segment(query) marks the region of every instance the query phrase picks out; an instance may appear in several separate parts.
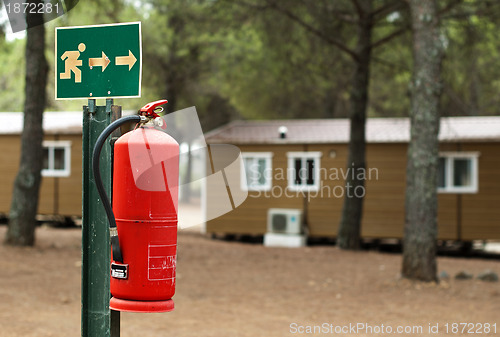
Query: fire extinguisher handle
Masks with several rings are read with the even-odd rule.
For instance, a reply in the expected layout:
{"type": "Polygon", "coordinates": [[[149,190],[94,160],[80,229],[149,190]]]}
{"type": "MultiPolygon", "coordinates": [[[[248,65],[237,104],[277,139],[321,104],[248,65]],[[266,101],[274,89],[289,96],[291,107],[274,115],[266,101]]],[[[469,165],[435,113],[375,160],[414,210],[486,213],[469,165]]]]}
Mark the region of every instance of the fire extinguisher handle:
{"type": "Polygon", "coordinates": [[[117,262],[123,263],[123,256],[122,256],[118,238],[116,231],[116,221],[112,209],[110,201],[105,191],[100,172],[100,156],[102,148],[106,140],[114,130],[127,123],[134,122],[141,122],[141,116],[137,115],[123,117],[113,122],[107,127],[104,130],[100,135],[97,140],[94,148],[92,162],[92,169],[97,190],[103,204],[109,223],[111,231],[111,243],[113,255],[113,260],[117,262]]]}
{"type": "Polygon", "coordinates": [[[164,99],[163,100],[159,100],[157,101],[151,102],[143,106],[139,111],[140,114],[145,114],[149,117],[161,117],[156,113],[158,112],[162,112],[164,108],[158,108],[158,107],[167,103],[168,103],[168,101],[164,99]]]}

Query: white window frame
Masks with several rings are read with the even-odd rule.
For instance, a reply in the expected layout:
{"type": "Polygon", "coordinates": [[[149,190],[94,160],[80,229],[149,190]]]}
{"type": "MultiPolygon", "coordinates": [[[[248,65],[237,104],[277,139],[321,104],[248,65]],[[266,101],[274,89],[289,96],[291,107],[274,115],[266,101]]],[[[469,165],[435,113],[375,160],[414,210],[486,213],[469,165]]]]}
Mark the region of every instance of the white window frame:
{"type": "Polygon", "coordinates": [[[45,177],[69,177],[71,173],[71,141],[43,141],[42,145],[44,149],[48,149],[48,161],[49,169],[42,169],[41,175],[45,177]],[[64,149],[64,170],[54,169],[54,149],[64,149]]]}
{"type": "Polygon", "coordinates": [[[320,166],[321,162],[322,152],[318,151],[310,151],[306,152],[287,152],[288,164],[287,172],[288,182],[288,189],[292,191],[318,191],[320,187],[320,183],[321,179],[320,174],[320,166]],[[295,185],[295,159],[299,158],[303,160],[312,159],[314,160],[314,185],[295,185]]]}
{"type": "Polygon", "coordinates": [[[241,189],[244,191],[267,191],[271,190],[272,186],[272,159],[274,154],[271,152],[242,152],[242,169],[240,170],[241,174],[240,173],[241,189]],[[245,159],[249,159],[250,158],[256,160],[261,159],[265,159],[266,166],[264,172],[265,184],[256,186],[248,186],[246,175],[245,159]]]}
{"type": "Polygon", "coordinates": [[[479,172],[478,165],[478,158],[481,154],[478,152],[439,152],[439,158],[445,158],[445,187],[438,187],[438,193],[478,193],[478,176],[479,172]],[[453,186],[453,177],[454,173],[453,160],[455,159],[464,159],[471,160],[471,186],[453,186]]]}

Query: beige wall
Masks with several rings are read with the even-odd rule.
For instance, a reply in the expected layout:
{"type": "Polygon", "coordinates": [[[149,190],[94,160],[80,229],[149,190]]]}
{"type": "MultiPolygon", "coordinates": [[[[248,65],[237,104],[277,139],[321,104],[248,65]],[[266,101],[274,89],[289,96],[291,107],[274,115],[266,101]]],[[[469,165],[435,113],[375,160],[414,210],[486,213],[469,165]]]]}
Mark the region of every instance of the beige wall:
{"type": "MultiPolygon", "coordinates": [[[[71,173],[69,177],[42,177],[39,205],[38,210],[39,214],[81,215],[82,175],[82,141],[81,134],[74,135],[46,135],[43,140],[67,140],[71,141],[71,173]]],[[[0,193],[0,213],[8,214],[10,206],[13,183],[18,170],[20,154],[20,135],[0,135],[0,157],[2,172],[0,175],[0,186],[2,186],[2,193],[0,193]]]]}
{"type": "Polygon", "coordinates": [[[462,212],[461,217],[463,238],[467,240],[479,238],[492,239],[500,239],[500,153],[498,144],[486,143],[482,144],[465,144],[461,147],[463,151],[479,151],[479,193],[475,194],[463,194],[461,197],[462,212]]]}
{"type": "Polygon", "coordinates": [[[0,213],[4,214],[8,214],[10,207],[12,190],[14,179],[18,169],[20,157],[20,141],[19,135],[0,135],[0,165],[2,171],[0,174],[0,184],[1,188],[0,199],[0,213]]]}
{"type": "MultiPolygon", "coordinates": [[[[325,169],[328,175],[327,179],[322,179],[320,193],[311,192],[309,202],[305,205],[303,196],[281,197],[263,196],[264,192],[250,192],[246,201],[236,209],[207,223],[207,231],[217,233],[233,233],[262,234],[266,232],[267,212],[268,208],[292,208],[303,209],[307,207],[307,221],[311,236],[336,236],[343,200],[339,195],[343,184],[343,179],[335,179],[331,172],[346,172],[347,144],[332,144],[328,145],[267,145],[239,146],[243,152],[273,152],[272,169],[280,168],[286,171],[287,163],[286,151],[318,151],[322,152],[321,165],[325,169]]],[[[480,151],[479,164],[479,192],[475,194],[438,194],[438,204],[439,239],[458,239],[460,231],[462,240],[483,239],[500,239],[500,170],[499,145],[492,143],[470,143],[465,145],[455,144],[442,144],[440,151],[480,151]]],[[[406,144],[367,144],[367,167],[372,177],[366,181],[366,193],[362,226],[363,237],[386,238],[399,238],[403,237],[405,201],[406,144]]],[[[286,178],[281,180],[273,179],[273,188],[284,191],[288,185],[286,178]]],[[[208,208],[218,202],[216,198],[208,199],[207,204],[208,208]]]]}

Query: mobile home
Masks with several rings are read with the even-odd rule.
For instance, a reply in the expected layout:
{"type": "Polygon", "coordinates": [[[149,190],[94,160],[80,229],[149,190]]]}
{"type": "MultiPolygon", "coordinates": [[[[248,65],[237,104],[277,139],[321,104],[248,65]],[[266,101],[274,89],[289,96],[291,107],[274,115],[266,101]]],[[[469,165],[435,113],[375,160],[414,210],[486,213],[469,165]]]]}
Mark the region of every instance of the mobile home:
{"type": "MultiPolygon", "coordinates": [[[[44,112],[43,126],[45,134],[43,143],[44,159],[38,213],[44,215],[73,216],[81,216],[82,174],[82,122],[83,118],[81,112],[44,112]]],[[[21,137],[23,121],[23,114],[18,112],[0,113],[0,160],[1,164],[0,185],[2,189],[0,196],[0,215],[7,216],[10,208],[13,184],[19,167],[21,144],[21,137]]]]}
{"type": "MultiPolygon", "coordinates": [[[[345,193],[364,195],[364,210],[362,220],[362,236],[366,238],[402,238],[405,219],[405,186],[408,143],[410,139],[410,123],[408,118],[372,118],[367,121],[366,135],[367,145],[366,153],[367,157],[366,170],[362,172],[353,172],[347,162],[349,135],[349,119],[248,121],[236,121],[206,134],[208,144],[233,144],[240,147],[245,174],[241,175],[241,188],[248,191],[247,199],[232,211],[206,223],[206,232],[211,233],[263,235],[269,230],[269,212],[274,210],[302,214],[302,222],[309,237],[336,237],[345,193]],[[364,174],[365,189],[351,190],[344,182],[347,174],[364,174]]],[[[438,195],[438,210],[439,238],[445,240],[500,239],[500,140],[500,117],[450,117],[441,119],[438,195]]],[[[217,197],[210,195],[211,187],[208,183],[206,208],[216,207],[221,202],[217,197]]]]}

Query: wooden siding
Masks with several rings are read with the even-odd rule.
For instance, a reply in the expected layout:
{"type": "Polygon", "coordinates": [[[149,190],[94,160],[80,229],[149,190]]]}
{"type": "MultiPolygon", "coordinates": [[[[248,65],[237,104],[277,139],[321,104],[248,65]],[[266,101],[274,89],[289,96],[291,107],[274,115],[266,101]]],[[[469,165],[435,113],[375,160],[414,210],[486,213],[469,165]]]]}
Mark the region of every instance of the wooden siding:
{"type": "MultiPolygon", "coordinates": [[[[81,134],[73,135],[46,135],[43,140],[67,140],[71,141],[71,173],[69,177],[42,177],[38,213],[50,215],[74,215],[81,216],[82,171],[82,141],[81,134]]],[[[2,174],[0,174],[0,183],[3,188],[3,193],[0,194],[0,213],[4,214],[8,214],[10,207],[12,188],[19,165],[20,155],[20,135],[0,135],[0,159],[2,163],[2,174]]]]}
{"type": "MultiPolygon", "coordinates": [[[[249,191],[248,196],[244,203],[235,209],[219,217],[207,222],[207,232],[213,232],[236,233],[261,234],[266,232],[267,218],[267,210],[270,208],[302,208],[303,204],[303,198],[276,198],[272,196],[273,189],[269,192],[249,191]]],[[[212,208],[216,210],[213,214],[216,215],[223,213],[223,208],[227,203],[226,195],[220,195],[221,189],[209,183],[220,183],[220,181],[210,179],[207,188],[207,212],[210,218],[210,212],[213,212],[212,208]]],[[[285,146],[274,149],[272,161],[273,175],[276,167],[287,168],[287,163],[286,151],[303,151],[303,146],[285,146]]],[[[276,192],[280,189],[284,190],[287,186],[286,173],[283,179],[273,179],[272,186],[276,192]]],[[[265,151],[270,147],[262,146],[246,146],[244,152],[260,152],[265,151]]]]}
{"type": "Polygon", "coordinates": [[[406,164],[406,144],[385,144],[384,146],[369,144],[367,146],[367,169],[371,168],[376,170],[377,175],[372,174],[372,177],[366,181],[366,193],[364,205],[364,212],[362,220],[362,234],[364,237],[385,238],[402,237],[403,233],[404,215],[405,172],[406,164]]]}
{"type": "Polygon", "coordinates": [[[462,212],[461,217],[462,237],[464,240],[481,239],[500,239],[500,149],[499,144],[487,143],[481,144],[463,144],[461,151],[479,151],[480,155],[478,159],[479,183],[479,190],[477,194],[463,194],[461,197],[462,212]]]}
{"type": "Polygon", "coordinates": [[[20,141],[19,135],[2,135],[0,138],[0,159],[2,172],[0,174],[0,186],[2,187],[2,191],[0,194],[0,214],[8,214],[11,203],[11,198],[14,180],[18,170],[20,157],[20,141]]]}
{"type": "Polygon", "coordinates": [[[58,214],[67,215],[81,215],[82,209],[82,135],[73,135],[71,136],[65,136],[66,139],[71,141],[71,173],[69,177],[65,177],[59,178],[59,194],[58,198],[59,202],[58,210],[58,214]]]}
{"type": "MultiPolygon", "coordinates": [[[[240,145],[241,152],[270,152],[274,154],[272,160],[273,173],[278,169],[287,172],[287,151],[320,151],[322,155],[320,161],[323,171],[320,190],[303,195],[289,192],[287,198],[284,194],[288,183],[285,175],[284,179],[273,179],[271,192],[250,192],[246,201],[233,211],[207,222],[207,232],[245,234],[262,234],[266,232],[267,214],[268,208],[291,208],[302,209],[307,215],[306,220],[310,236],[336,236],[343,202],[343,179],[336,179],[334,172],[346,172],[347,144],[322,145],[240,145]]],[[[480,152],[479,163],[479,193],[472,194],[438,193],[438,238],[447,240],[500,239],[500,160],[500,143],[475,143],[461,144],[449,143],[440,145],[440,151],[476,151],[480,152]]],[[[405,215],[406,156],[407,144],[367,144],[367,171],[366,192],[362,225],[362,236],[376,238],[402,238],[404,229],[405,215]]],[[[209,198],[207,202],[207,208],[212,207],[218,200],[209,198]]],[[[207,190],[212,190],[209,184],[207,190]]]]}

